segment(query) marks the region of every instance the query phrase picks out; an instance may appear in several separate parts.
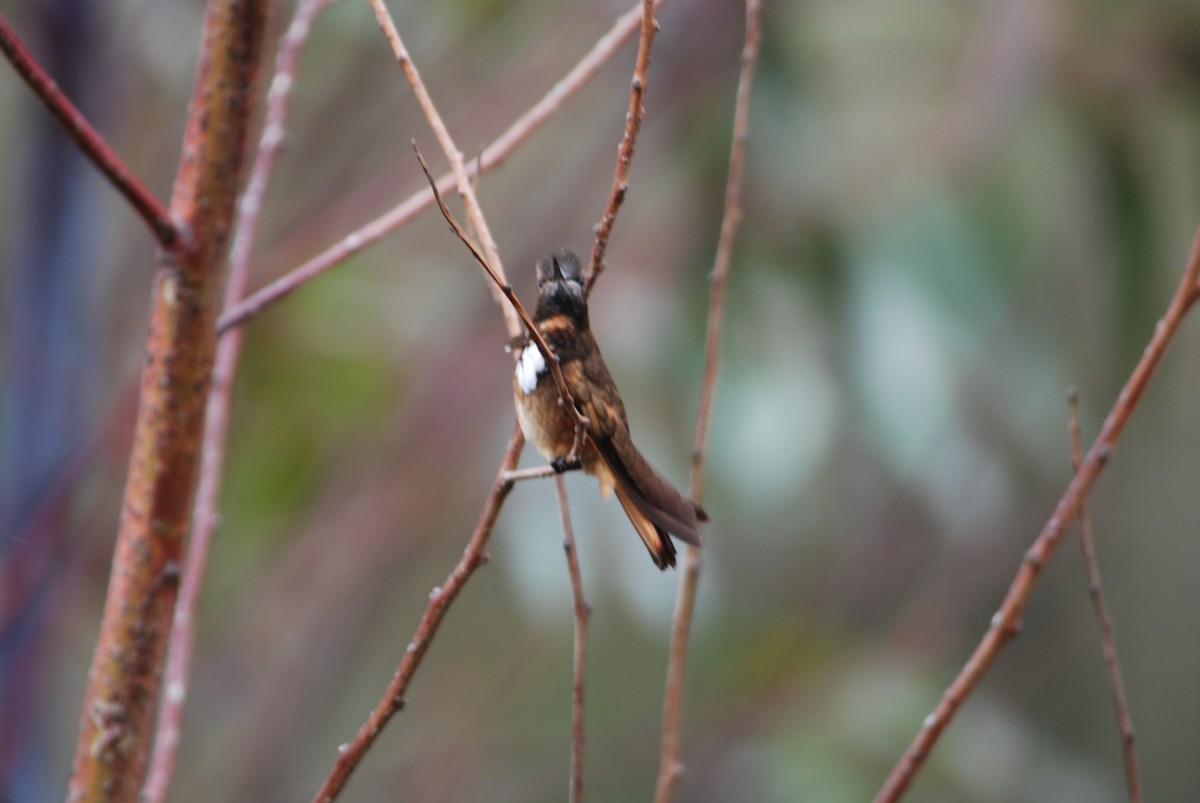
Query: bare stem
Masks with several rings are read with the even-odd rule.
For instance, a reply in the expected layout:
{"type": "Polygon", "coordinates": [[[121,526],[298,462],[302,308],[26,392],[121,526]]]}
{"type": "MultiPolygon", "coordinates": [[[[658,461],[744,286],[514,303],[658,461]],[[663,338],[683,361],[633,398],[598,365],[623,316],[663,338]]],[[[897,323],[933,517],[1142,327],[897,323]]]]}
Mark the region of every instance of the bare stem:
{"type": "Polygon", "coordinates": [[[162,666],[178,590],[181,558],[195,484],[206,397],[215,351],[215,303],[241,171],[268,8],[264,0],[209,0],[195,84],[171,204],[171,214],[192,237],[190,248],[162,252],[156,271],[138,415],[102,626],[90,668],[68,797],[72,801],[131,801],[137,798],[147,766],[155,706],[160,696],[162,666]]]}
{"type": "MultiPolygon", "coordinates": [[[[207,563],[209,548],[218,523],[217,506],[226,451],[230,401],[242,343],[242,333],[240,329],[219,341],[208,395],[199,482],[192,517],[192,531],[186,555],[167,656],[165,693],[160,707],[150,768],[142,793],[142,803],[160,803],[165,799],[176,760],[190,671],[193,622],[207,563]]],[[[283,144],[287,115],[301,52],[314,18],[331,0],[301,0],[279,46],[274,77],[267,95],[267,110],[256,159],[239,203],[224,303],[226,310],[245,295],[250,258],[257,231],[259,212],[274,165],[283,144]]]]}
{"type": "Polygon", "coordinates": [[[1021,615],[1046,563],[1061,541],[1069,524],[1077,518],[1084,501],[1115,448],[1121,435],[1169,344],[1187,313],[1200,295],[1200,232],[1198,228],[1183,277],[1165,313],[1156,326],[1150,342],[1110,411],[1099,433],[1045,525],[1027,552],[991,625],[932,713],[926,717],[920,729],[875,798],[875,803],[886,803],[900,798],[924,763],[940,736],[966,698],[971,694],[1002,649],[1019,631],[1021,615]]]}
{"type": "Polygon", "coordinates": [[[165,205],[148,189],[65,95],[22,43],[4,17],[0,14],[0,47],[17,72],[29,85],[37,96],[60,122],[81,150],[129,202],[148,225],[161,246],[169,251],[179,243],[179,230],[165,205]]]}
{"type": "MultiPolygon", "coordinates": [[[[1131,803],[1141,803],[1142,797],[1134,740],[1134,731],[1126,700],[1126,695],[1112,630],[1112,623],[1104,596],[1099,566],[1092,535],[1090,517],[1084,504],[1079,508],[1080,544],[1088,577],[1088,587],[1101,635],[1103,655],[1108,673],[1122,747],[1128,787],[1131,803]]],[[[1078,394],[1073,388],[1068,396],[1069,412],[1069,435],[1073,469],[1078,473],[1083,459],[1078,411],[1078,394]]]]}
{"type": "Polygon", "coordinates": [[[564,536],[563,546],[566,555],[572,590],[575,628],[574,639],[574,666],[572,706],[572,742],[569,791],[569,803],[581,803],[583,791],[583,753],[585,737],[585,696],[587,631],[590,608],[585,599],[573,530],[571,523],[564,477],[560,474],[555,476],[555,482],[564,536]]]}
{"type": "Polygon", "coordinates": [[[506,476],[506,479],[512,482],[516,482],[525,480],[546,478],[555,476],[565,471],[577,470],[581,468],[581,464],[577,462],[572,464],[568,463],[562,471],[549,464],[527,469],[520,469],[509,472],[506,476]]]}
{"type": "MultiPolygon", "coordinates": [[[[423,112],[450,165],[471,226],[478,233],[483,252],[486,257],[485,270],[489,270],[498,286],[492,289],[502,310],[510,338],[520,337],[521,325],[516,309],[505,304],[502,288],[508,284],[495,242],[478,201],[464,162],[463,156],[446,127],[382,0],[370,0],[379,24],[393,51],[394,55],[414,93],[423,112]]],[[[430,178],[431,185],[437,187],[430,178]]]]}
{"type": "Polygon", "coordinates": [[[486,561],[486,548],[503,502],[513,486],[504,476],[516,466],[525,441],[519,425],[515,425],[479,520],[462,557],[442,584],[431,592],[428,605],[400,663],[381,698],[352,741],[339,747],[337,760],[314,799],[315,803],[329,803],[337,798],[354,770],[361,761],[391,717],[402,709],[409,683],[419,667],[448,609],[477,568],[486,561]]]}
{"type": "MultiPolygon", "coordinates": [[[[735,105],[732,140],[723,220],[712,273],[708,317],[704,372],[694,437],[688,494],[698,503],[702,501],[704,465],[709,424],[720,359],[720,345],[723,328],[725,288],[737,233],[742,216],[741,195],[751,95],[761,33],[759,0],[747,0],[744,44],[741,57],[741,68],[735,105]]],[[[679,761],[679,730],[689,636],[701,563],[700,550],[688,544],[685,552],[674,617],[664,700],[659,772],[655,796],[656,803],[667,803],[674,799],[682,768],[679,761]]]]}
{"type": "Polygon", "coordinates": [[[595,228],[595,240],[588,266],[586,287],[589,292],[605,266],[605,255],[608,241],[620,207],[627,193],[629,170],[645,110],[643,105],[653,38],[658,29],[658,24],[654,17],[655,5],[653,0],[642,0],[641,31],[624,131],[619,145],[615,173],[610,194],[603,213],[595,228]]]}
{"type": "MultiPolygon", "coordinates": [[[[243,323],[293,292],[304,284],[343,262],[356,253],[404,225],[435,202],[433,192],[427,188],[415,193],[396,207],[344,237],[334,245],[251,295],[223,313],[218,323],[219,332],[223,333],[243,323]]],[[[638,27],[641,11],[640,5],[620,17],[613,26],[576,65],[533,106],[523,114],[500,136],[480,152],[481,166],[474,167],[476,176],[479,170],[490,171],[498,166],[585,86],[613,56],[638,27]]],[[[441,192],[449,192],[455,185],[455,177],[449,172],[439,178],[436,185],[441,192]]],[[[658,0],[657,5],[661,6],[665,0],[658,0]]]]}
{"type": "MultiPolygon", "coordinates": [[[[559,391],[560,399],[576,424],[576,444],[580,443],[589,422],[579,410],[563,376],[559,360],[535,325],[530,315],[503,276],[476,247],[466,232],[450,211],[438,191],[421,152],[414,141],[413,148],[434,193],[436,201],[444,217],[460,240],[464,243],[504,298],[510,303],[508,309],[515,311],[517,319],[524,326],[544,357],[559,391]]],[[[577,447],[573,447],[569,458],[574,461],[577,447]]]]}

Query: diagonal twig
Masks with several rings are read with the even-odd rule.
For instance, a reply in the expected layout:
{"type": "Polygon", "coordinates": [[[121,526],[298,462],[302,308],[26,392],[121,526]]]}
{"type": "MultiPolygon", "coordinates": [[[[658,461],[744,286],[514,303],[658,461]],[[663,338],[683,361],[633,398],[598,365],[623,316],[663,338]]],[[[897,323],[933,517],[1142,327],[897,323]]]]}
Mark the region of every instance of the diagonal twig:
{"type": "Polygon", "coordinates": [[[523,325],[543,355],[559,390],[561,400],[575,422],[577,431],[586,430],[587,420],[578,409],[563,376],[559,362],[508,282],[495,244],[466,172],[462,156],[445,126],[406,49],[382,0],[371,0],[379,22],[407,79],[411,86],[452,167],[471,224],[480,235],[483,254],[450,211],[439,191],[421,151],[414,140],[412,146],[441,213],[493,283],[495,294],[505,317],[510,339],[520,338],[523,325]]]}
{"type": "MultiPolygon", "coordinates": [[[[1142,797],[1139,771],[1136,756],[1133,724],[1129,713],[1124,686],[1112,630],[1112,623],[1104,597],[1099,566],[1092,535],[1090,518],[1085,505],[1081,504],[1079,510],[1080,544],[1088,577],[1088,588],[1101,634],[1102,648],[1109,679],[1122,746],[1130,803],[1141,803],[1142,797]]],[[[1073,387],[1068,395],[1069,416],[1068,427],[1073,470],[1078,472],[1083,460],[1078,409],[1078,394],[1073,387]]]]}
{"type": "Polygon", "coordinates": [[[1019,631],[1021,615],[1045,564],[1063,538],[1067,527],[1078,515],[1083,502],[1109,459],[1164,353],[1186,315],[1200,295],[1200,232],[1198,228],[1182,279],[1165,313],[1156,326],[1150,341],[1106,418],[1100,431],[1048,520],[1025,555],[1000,608],[993,617],[989,628],[932,713],[928,716],[875,798],[875,803],[889,803],[900,798],[924,763],[942,733],[963,703],[979,683],[1002,649],[1019,631]]]}
{"type": "Polygon", "coordinates": [[[538,347],[544,357],[559,391],[564,406],[575,421],[577,436],[580,431],[585,431],[589,422],[578,409],[562,373],[559,360],[536,327],[530,315],[501,274],[489,264],[488,260],[475,246],[467,233],[448,208],[437,189],[422,154],[414,141],[413,148],[433,191],[439,209],[455,233],[466,246],[509,304],[528,331],[532,340],[538,347]]]}
{"type": "MultiPolygon", "coordinates": [[[[496,283],[493,292],[504,316],[510,338],[518,338],[522,332],[516,309],[503,303],[503,287],[508,284],[496,245],[477,199],[466,169],[462,153],[458,148],[445,125],[382,0],[370,0],[378,22],[412,90],[450,165],[471,226],[478,233],[483,252],[487,258],[480,263],[496,283]]],[[[426,168],[426,174],[432,185],[436,186],[426,168]]],[[[439,198],[439,205],[446,208],[439,198]]]]}
{"type": "MultiPolygon", "coordinates": [[[[732,140],[723,220],[712,271],[705,354],[705,366],[693,445],[688,494],[698,503],[702,501],[704,465],[711,409],[719,366],[721,336],[723,329],[725,288],[735,240],[742,216],[741,195],[751,95],[761,33],[759,0],[747,0],[744,44],[741,56],[741,69],[736,96],[732,140]]],[[[679,730],[688,643],[701,562],[699,549],[688,544],[678,590],[665,689],[659,772],[654,801],[658,803],[673,801],[682,768],[679,761],[679,730]]]]}
{"type": "Polygon", "coordinates": [[[329,803],[337,798],[350,776],[392,716],[403,708],[408,685],[422,661],[447,611],[475,570],[487,561],[486,548],[502,505],[513,485],[504,475],[515,467],[525,441],[519,425],[515,425],[476,527],[462,556],[441,586],[435,587],[431,593],[429,603],[399,665],[381,698],[352,741],[341,746],[337,760],[314,799],[314,803],[329,803]]]}
{"type": "MultiPolygon", "coordinates": [[[[193,623],[212,539],[217,526],[217,508],[226,451],[231,393],[240,355],[243,333],[239,330],[218,342],[205,413],[204,441],[191,529],[173,621],[165,671],[165,689],[158,715],[153,755],[141,799],[143,803],[160,803],[165,799],[175,764],[190,673],[193,623]]],[[[276,69],[267,94],[267,110],[256,158],[239,204],[224,303],[226,310],[245,295],[251,251],[255,240],[262,201],[285,135],[285,126],[300,56],[313,20],[332,0],[301,0],[282,39],[276,59],[276,69]]]]}
{"type": "Polygon", "coordinates": [[[572,742],[569,791],[569,803],[581,803],[583,791],[583,766],[586,664],[588,622],[591,610],[585,599],[578,557],[569,510],[564,477],[560,473],[554,477],[564,536],[563,546],[567,561],[572,590],[575,631],[573,660],[574,666],[572,704],[572,742]]]}
{"type": "Polygon", "coordinates": [[[148,189],[77,108],[64,94],[22,43],[5,18],[0,14],[0,47],[15,69],[49,110],[59,121],[84,154],[109,180],[116,189],[125,197],[147,224],[161,246],[169,250],[178,246],[180,230],[166,206],[148,189]]]}
{"type": "Polygon", "coordinates": [[[645,110],[643,104],[653,39],[658,29],[658,24],[654,17],[655,3],[651,0],[642,0],[641,30],[630,94],[626,123],[619,146],[615,172],[610,194],[603,213],[595,228],[595,238],[587,272],[586,289],[590,292],[605,265],[605,255],[609,238],[619,210],[627,193],[629,170],[645,110]]]}
{"type": "MultiPolygon", "coordinates": [[[[292,293],[301,286],[407,223],[434,202],[433,194],[428,188],[415,193],[396,207],[344,237],[332,246],[254,293],[222,314],[218,323],[219,332],[226,333],[292,293]]],[[[482,170],[489,171],[497,167],[596,75],[638,27],[641,14],[640,4],[618,18],[615,24],[571,70],[502,134],[481,151],[482,170]]],[[[449,172],[439,178],[436,186],[444,193],[455,187],[455,177],[449,172]]],[[[661,6],[666,0],[658,0],[655,6],[661,6]]]]}

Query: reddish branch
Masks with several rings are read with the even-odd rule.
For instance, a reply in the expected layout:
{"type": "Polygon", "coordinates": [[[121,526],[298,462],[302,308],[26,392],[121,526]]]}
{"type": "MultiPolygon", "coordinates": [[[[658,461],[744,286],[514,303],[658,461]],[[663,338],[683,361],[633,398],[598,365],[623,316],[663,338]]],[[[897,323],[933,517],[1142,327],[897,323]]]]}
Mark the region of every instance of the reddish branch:
{"type": "MultiPolygon", "coordinates": [[[[1107,610],[1089,517],[1085,505],[1081,504],[1079,512],[1080,544],[1088,577],[1088,588],[1101,634],[1103,655],[1108,673],[1122,747],[1130,799],[1130,803],[1142,803],[1140,777],[1135,750],[1133,725],[1129,712],[1112,630],[1112,621],[1107,610]]],[[[1073,388],[1069,395],[1069,437],[1073,469],[1078,473],[1083,459],[1081,435],[1078,412],[1078,395],[1073,388]]]]}
{"type": "MultiPolygon", "coordinates": [[[[238,329],[219,341],[208,398],[197,496],[192,515],[192,526],[167,656],[165,692],[159,712],[149,773],[142,794],[142,803],[159,803],[165,798],[175,764],[191,663],[192,625],[206,568],[209,549],[218,522],[217,505],[223,471],[231,395],[241,350],[242,332],[238,329]]],[[[261,204],[277,157],[283,145],[287,115],[301,52],[314,18],[330,0],[301,0],[278,49],[275,74],[267,95],[267,109],[257,155],[239,204],[224,303],[226,309],[244,297],[261,204]]]]}
{"type": "Polygon", "coordinates": [[[641,30],[625,127],[619,146],[614,178],[607,203],[600,220],[595,227],[595,240],[588,265],[586,287],[589,292],[605,266],[605,254],[608,240],[618,212],[627,193],[629,170],[645,110],[643,104],[653,39],[659,27],[654,17],[655,4],[653,0],[642,0],[641,30]]]}
{"type": "Polygon", "coordinates": [[[584,596],[579,562],[570,517],[564,476],[555,474],[555,483],[564,536],[563,546],[566,556],[572,589],[574,620],[574,667],[572,703],[572,744],[570,770],[569,803],[581,803],[583,791],[583,766],[586,667],[587,631],[590,608],[584,596]]]}
{"type": "Polygon", "coordinates": [[[352,741],[341,746],[334,766],[314,799],[318,803],[329,803],[339,795],[347,780],[391,717],[402,709],[408,685],[420,664],[449,607],[475,570],[486,561],[486,548],[501,507],[513,484],[505,478],[505,473],[515,467],[524,443],[520,427],[515,425],[478,523],[461,558],[442,585],[433,589],[428,606],[402,660],[383,695],[352,741]]]}
{"type": "MultiPolygon", "coordinates": [[[[737,233],[742,217],[741,194],[751,95],[761,33],[759,0],[747,0],[744,44],[741,56],[741,69],[735,103],[733,131],[723,219],[712,272],[705,354],[705,366],[694,437],[688,494],[697,502],[702,501],[704,464],[711,409],[719,366],[721,336],[723,329],[725,288],[737,233]]],[[[665,692],[659,772],[655,797],[656,803],[666,803],[673,800],[682,768],[679,762],[679,728],[689,635],[700,569],[700,551],[689,544],[685,553],[674,618],[665,692]]]]}
{"type": "Polygon", "coordinates": [[[4,17],[0,15],[0,47],[16,70],[50,111],[56,117],[83,152],[131,204],[148,225],[163,249],[172,249],[177,243],[179,234],[175,221],[160,200],[146,187],[63,93],[21,42],[4,17]]]}
{"type": "Polygon", "coordinates": [[[154,708],[159,697],[162,667],[178,586],[180,561],[194,487],[207,388],[215,343],[215,301],[240,175],[267,10],[263,0],[214,0],[208,6],[197,74],[170,211],[192,238],[187,253],[164,254],[156,271],[138,419],[102,627],[89,674],[68,800],[130,801],[136,799],[146,767],[154,708]]]}
{"type": "MultiPolygon", "coordinates": [[[[217,325],[221,334],[241,324],[290,294],[301,286],[407,223],[434,202],[433,193],[427,188],[414,194],[393,209],[343,238],[339,242],[248,297],[222,314],[217,325]]],[[[597,74],[638,27],[642,14],[640,5],[619,18],[614,25],[575,66],[533,106],[523,114],[500,136],[481,151],[482,169],[477,164],[467,168],[469,174],[477,176],[480,169],[486,172],[498,166],[597,74]]],[[[448,192],[455,187],[455,177],[448,173],[439,178],[436,185],[441,192],[448,192]]],[[[658,0],[655,6],[661,6],[665,0],[658,0]]]]}
{"type": "Polygon", "coordinates": [[[1019,631],[1021,615],[1045,565],[1062,539],[1070,523],[1078,517],[1084,501],[1107,462],[1167,347],[1187,313],[1200,295],[1200,233],[1199,229],[1194,240],[1185,272],[1165,314],[1156,326],[1150,342],[1107,417],[1098,435],[1045,525],[1028,551],[1000,607],[981,641],[931,714],[927,716],[917,734],[875,798],[876,803],[898,800],[906,790],[958,709],[978,684],[1001,650],[1019,631]]]}

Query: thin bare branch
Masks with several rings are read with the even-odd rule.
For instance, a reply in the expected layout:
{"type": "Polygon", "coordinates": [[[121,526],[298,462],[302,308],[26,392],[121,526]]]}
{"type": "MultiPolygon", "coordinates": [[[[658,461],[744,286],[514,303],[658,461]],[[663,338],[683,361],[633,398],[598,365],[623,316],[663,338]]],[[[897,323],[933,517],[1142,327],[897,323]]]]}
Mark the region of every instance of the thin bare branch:
{"type": "MultiPolygon", "coordinates": [[[[242,333],[239,329],[219,341],[207,401],[199,483],[192,514],[192,529],[186,555],[167,656],[165,693],[160,707],[150,770],[142,792],[142,803],[160,803],[165,799],[175,764],[190,671],[192,640],[192,626],[207,563],[207,555],[218,521],[217,506],[226,451],[231,394],[241,350],[242,333]]],[[[284,141],[286,122],[301,53],[315,16],[329,4],[330,0],[300,0],[277,53],[275,74],[267,94],[267,110],[256,159],[239,203],[224,303],[226,310],[244,296],[261,206],[273,168],[284,141]]]]}
{"type": "MultiPolygon", "coordinates": [[[[704,465],[710,416],[720,361],[720,345],[723,328],[725,288],[737,234],[742,216],[741,195],[752,88],[761,35],[759,0],[747,0],[744,44],[735,106],[731,149],[723,219],[710,281],[711,287],[708,314],[704,373],[694,437],[688,494],[698,503],[702,501],[704,465]]],[[[655,799],[656,803],[668,803],[674,799],[682,768],[679,759],[679,730],[689,637],[701,565],[700,550],[688,544],[684,557],[675,610],[665,692],[659,770],[655,799]]]]}
{"type": "Polygon", "coordinates": [[[563,548],[566,555],[572,590],[574,621],[574,667],[572,704],[572,742],[569,789],[569,803],[581,803],[583,792],[583,753],[585,737],[585,702],[587,631],[590,608],[585,600],[576,546],[570,516],[564,477],[560,474],[554,477],[564,536],[563,548]]]}
{"type": "MultiPolygon", "coordinates": [[[[1081,504],[1079,510],[1080,544],[1088,577],[1088,588],[1101,635],[1103,654],[1110,681],[1118,728],[1121,738],[1129,794],[1131,803],[1141,803],[1142,799],[1139,770],[1136,757],[1134,731],[1126,700],[1126,695],[1112,630],[1112,621],[1107,609],[1089,516],[1085,505],[1081,504]]],[[[1068,396],[1069,414],[1068,428],[1073,469],[1078,473],[1083,459],[1081,435],[1078,411],[1078,393],[1072,388],[1068,396]]]]}
{"type": "MultiPolygon", "coordinates": [[[[218,323],[219,332],[224,333],[235,326],[239,326],[313,279],[412,220],[416,215],[434,203],[433,193],[427,188],[415,193],[393,209],[344,237],[336,244],[254,293],[222,315],[218,323]]],[[[516,120],[504,133],[481,151],[482,170],[489,171],[497,167],[590,81],[637,29],[642,15],[640,4],[620,17],[613,26],[574,67],[533,106],[516,120]]],[[[448,173],[438,179],[436,186],[443,193],[455,188],[455,177],[448,173]]],[[[657,7],[666,1],[658,0],[657,7]]]]}
{"type": "Polygon", "coordinates": [[[875,803],[887,803],[900,799],[924,763],[940,736],[967,697],[973,692],[1002,649],[1019,631],[1021,615],[1045,565],[1061,541],[1069,524],[1077,518],[1084,501],[1107,462],[1169,344],[1187,313],[1200,295],[1200,232],[1198,228],[1183,277],[1165,313],[1156,326],[1148,345],[1109,413],[1098,435],[1045,525],[1026,554],[1000,608],[993,617],[989,628],[932,713],[926,717],[920,729],[876,796],[875,803]]]}
{"type": "Polygon", "coordinates": [[[196,479],[206,395],[214,361],[216,300],[240,178],[268,9],[264,0],[209,0],[197,72],[171,203],[171,213],[190,234],[190,248],[162,252],[155,276],[138,416],[100,636],[92,658],[68,796],[69,800],[135,801],[147,768],[155,706],[160,698],[162,668],[178,590],[181,558],[196,479]]]}
{"type": "Polygon", "coordinates": [[[595,239],[588,265],[586,287],[589,292],[605,266],[605,255],[608,241],[619,210],[627,193],[630,166],[645,110],[643,104],[653,39],[658,29],[658,24],[654,17],[655,5],[653,0],[643,0],[639,44],[631,86],[630,98],[625,127],[619,144],[615,173],[609,197],[600,220],[595,227],[595,239]]]}
{"type": "Polygon", "coordinates": [[[582,466],[577,459],[573,461],[565,460],[561,468],[548,464],[531,468],[514,470],[506,475],[506,479],[513,482],[551,477],[567,471],[579,470],[582,466]]]}
{"type": "Polygon", "coordinates": [[[562,374],[560,362],[536,327],[530,315],[503,276],[476,247],[467,233],[448,208],[438,190],[422,154],[414,141],[413,149],[434,193],[438,207],[456,235],[467,247],[509,305],[506,309],[514,310],[518,319],[528,331],[531,339],[538,347],[546,361],[560,394],[560,399],[576,424],[576,445],[568,456],[569,460],[574,460],[578,445],[589,423],[587,419],[579,410],[562,374]]]}
{"type": "Polygon", "coordinates": [[[477,568],[487,561],[486,548],[502,505],[513,485],[504,476],[516,466],[525,441],[519,425],[515,425],[477,525],[461,558],[442,585],[433,589],[428,605],[400,663],[383,695],[352,741],[339,747],[337,760],[314,799],[315,803],[329,803],[337,798],[354,770],[361,761],[391,717],[402,709],[409,683],[419,667],[450,606],[477,568]]]}
{"type": "Polygon", "coordinates": [[[180,240],[178,226],[166,207],[141,181],[92,126],[85,117],[64,94],[22,43],[4,17],[0,14],[0,47],[15,69],[49,110],[59,121],[84,154],[109,180],[116,189],[125,197],[147,224],[163,249],[173,249],[180,240]]]}
{"type": "MultiPolygon", "coordinates": [[[[502,310],[510,338],[518,338],[522,332],[516,309],[505,304],[502,288],[508,284],[496,244],[477,199],[462,155],[445,125],[382,0],[370,0],[379,24],[393,51],[395,57],[414,93],[423,112],[451,167],[460,196],[465,206],[469,223],[478,234],[486,261],[481,263],[491,274],[497,285],[493,292],[502,310]]],[[[430,176],[431,186],[436,186],[430,176]]]]}

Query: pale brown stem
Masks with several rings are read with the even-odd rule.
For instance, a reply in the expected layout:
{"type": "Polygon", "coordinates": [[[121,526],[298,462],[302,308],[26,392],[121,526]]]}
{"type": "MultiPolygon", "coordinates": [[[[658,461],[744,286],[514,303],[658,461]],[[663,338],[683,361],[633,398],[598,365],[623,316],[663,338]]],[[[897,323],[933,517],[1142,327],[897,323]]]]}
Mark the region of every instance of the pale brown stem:
{"type": "MultiPolygon", "coordinates": [[[[339,242],[251,295],[223,313],[218,322],[219,331],[223,334],[251,318],[290,294],[304,284],[343,262],[359,251],[406,224],[422,211],[434,203],[433,193],[427,188],[414,194],[393,209],[344,237],[339,242]]],[[[615,54],[638,27],[642,14],[640,4],[620,17],[613,26],[576,65],[533,106],[516,120],[504,133],[481,151],[482,170],[489,171],[497,167],[586,85],[615,54]]],[[[441,192],[449,192],[455,185],[455,177],[448,173],[439,178],[436,185],[441,192]]],[[[655,6],[661,6],[666,0],[658,0],[655,6]]]]}
{"type": "Polygon", "coordinates": [[[631,86],[630,98],[625,127],[619,144],[614,178],[607,203],[599,222],[595,225],[595,239],[587,270],[586,289],[590,291],[604,268],[607,245],[618,212],[628,191],[629,170],[645,110],[643,104],[653,39],[658,29],[658,24],[654,17],[655,5],[653,0],[643,0],[639,44],[631,86]]]}
{"type": "MultiPolygon", "coordinates": [[[[1112,621],[1107,609],[1089,516],[1085,505],[1081,504],[1079,509],[1080,543],[1088,579],[1088,588],[1101,636],[1103,656],[1109,677],[1118,728],[1120,734],[1130,802],[1141,803],[1142,797],[1139,771],[1136,756],[1134,730],[1126,699],[1126,695],[1112,630],[1112,621]]],[[[1069,437],[1073,469],[1078,473],[1083,459],[1078,409],[1078,394],[1073,388],[1068,396],[1069,412],[1069,437]]]]}
{"type": "Polygon", "coordinates": [[[86,118],[62,92],[54,81],[28,51],[4,17],[0,14],[0,48],[18,73],[61,124],[87,158],[107,177],[110,182],[129,202],[148,225],[161,246],[166,249],[173,249],[180,243],[179,230],[168,209],[141,181],[95,129],[86,118]]]}
{"type": "MultiPolygon", "coordinates": [[[[192,627],[207,563],[209,548],[218,523],[217,506],[226,451],[228,422],[232,389],[241,349],[242,333],[240,329],[219,341],[207,401],[199,480],[192,515],[192,529],[186,555],[167,656],[165,691],[159,710],[152,758],[141,798],[142,803],[161,803],[165,798],[175,766],[191,665],[192,627]]],[[[226,310],[245,295],[251,251],[256,237],[259,212],[272,171],[284,140],[287,115],[301,52],[314,18],[331,0],[301,0],[279,46],[275,72],[267,96],[267,109],[256,158],[239,204],[224,303],[226,310]]]]}
{"type": "Polygon", "coordinates": [[[442,585],[433,589],[426,609],[405,654],[381,698],[352,741],[339,747],[337,760],[314,799],[315,803],[329,803],[337,798],[351,775],[393,715],[402,709],[409,683],[419,667],[450,606],[477,568],[486,561],[486,548],[503,502],[513,486],[504,476],[516,466],[525,440],[518,424],[513,431],[477,525],[461,558],[442,585]]]}
{"type": "Polygon", "coordinates": [[[481,209],[466,169],[462,153],[458,148],[445,125],[382,0],[370,0],[378,22],[429,124],[451,167],[460,196],[465,206],[469,223],[478,234],[484,255],[499,286],[492,290],[502,310],[510,339],[521,335],[521,323],[516,310],[508,305],[500,288],[508,284],[495,241],[481,209]]]}
{"type": "Polygon", "coordinates": [[[1045,525],[1027,552],[991,625],[932,713],[926,717],[920,729],[875,798],[875,803],[886,803],[900,799],[924,763],[942,733],[963,703],[976,687],[1001,650],[1019,631],[1021,615],[1046,563],[1061,541],[1069,524],[1077,518],[1083,503],[1116,446],[1122,433],[1169,344],[1187,313],[1200,295],[1200,232],[1198,228],[1183,277],[1163,317],[1156,326],[1150,342],[1110,411],[1098,435],[1045,525]]]}
{"type": "MultiPolygon", "coordinates": [[[[709,303],[704,372],[694,437],[688,494],[698,503],[702,501],[704,465],[710,416],[720,361],[720,345],[723,328],[725,289],[737,233],[742,216],[741,195],[751,96],[761,34],[759,0],[747,0],[744,44],[735,107],[732,139],[723,220],[710,280],[711,288],[709,303]]],[[[700,550],[689,544],[685,550],[674,615],[664,700],[659,772],[654,800],[658,803],[668,803],[674,799],[682,768],[679,758],[679,731],[690,629],[701,565],[700,550]]]]}
{"type": "Polygon", "coordinates": [[[155,278],[138,414],[102,626],[89,673],[68,796],[68,801],[132,801],[137,798],[147,767],[155,706],[160,696],[163,663],[178,590],[181,558],[196,479],[206,396],[214,360],[216,298],[239,184],[268,7],[262,0],[211,0],[207,7],[199,61],[169,213],[189,233],[190,247],[161,255],[155,278]]]}
{"type": "Polygon", "coordinates": [[[478,249],[444,202],[420,150],[414,141],[413,147],[423,171],[427,178],[441,212],[451,228],[468,249],[509,305],[508,309],[513,310],[521,324],[526,328],[532,341],[536,344],[546,361],[560,394],[560,401],[571,416],[576,426],[575,445],[568,457],[568,461],[573,461],[588,425],[589,421],[579,410],[562,373],[560,362],[536,326],[530,315],[503,276],[478,249]]]}
{"type": "MultiPolygon", "coordinates": [[[[528,469],[520,469],[509,472],[506,476],[506,479],[512,482],[553,477],[563,472],[548,464],[528,469]]],[[[573,464],[569,461],[564,471],[578,470],[581,466],[577,462],[573,464]]]]}
{"type": "Polygon", "coordinates": [[[585,700],[587,632],[590,607],[585,600],[576,546],[570,517],[564,477],[560,474],[554,478],[561,516],[564,537],[563,546],[567,561],[572,590],[574,619],[574,667],[572,705],[572,742],[569,787],[569,803],[581,803],[583,792],[583,754],[585,738],[585,700]]]}

